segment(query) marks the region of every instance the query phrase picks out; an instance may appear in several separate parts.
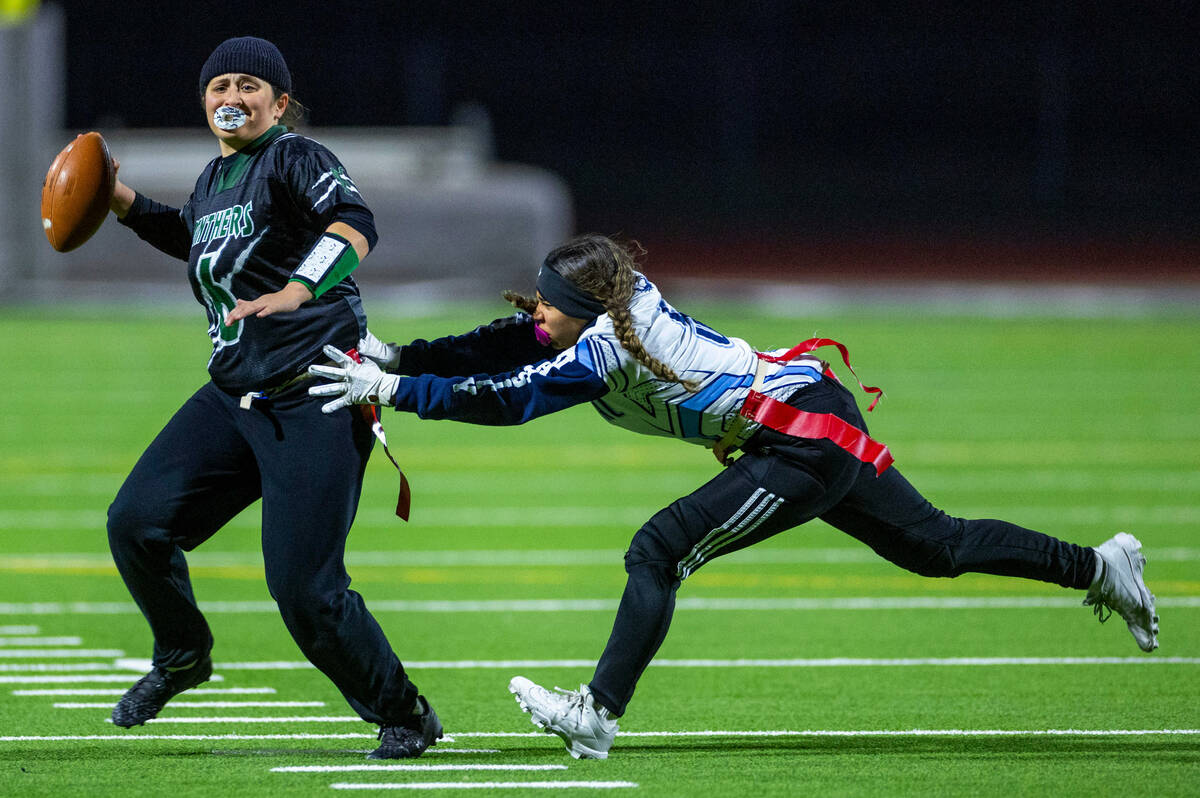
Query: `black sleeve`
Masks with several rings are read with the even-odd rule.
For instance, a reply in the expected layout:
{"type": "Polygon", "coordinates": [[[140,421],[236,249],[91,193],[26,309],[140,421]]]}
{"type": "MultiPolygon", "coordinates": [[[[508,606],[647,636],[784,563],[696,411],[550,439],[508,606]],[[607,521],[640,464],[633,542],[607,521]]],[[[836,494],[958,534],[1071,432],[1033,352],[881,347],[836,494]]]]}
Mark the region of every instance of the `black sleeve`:
{"type": "Polygon", "coordinates": [[[374,247],[378,238],[372,213],[350,175],[334,154],[322,145],[307,139],[298,138],[289,140],[288,146],[279,149],[277,156],[281,160],[280,168],[285,174],[293,198],[321,232],[331,224],[340,221],[351,226],[366,238],[370,247],[374,247]]]}
{"type": "Polygon", "coordinates": [[[378,235],[375,226],[372,212],[364,205],[341,205],[336,208],[330,223],[341,222],[350,226],[366,238],[370,251],[374,249],[378,239],[378,235]]]}
{"type": "Polygon", "coordinates": [[[498,373],[512,370],[553,357],[558,353],[536,341],[532,317],[519,312],[514,316],[496,320],[463,335],[445,337],[433,340],[418,339],[402,347],[397,373],[414,376],[426,374],[442,377],[464,376],[482,373],[498,373]]]}
{"type": "Polygon", "coordinates": [[[180,210],[154,201],[139,193],[135,193],[135,199],[127,215],[118,221],[131,229],[141,238],[168,255],[188,261],[191,247],[191,234],[180,210]]]}

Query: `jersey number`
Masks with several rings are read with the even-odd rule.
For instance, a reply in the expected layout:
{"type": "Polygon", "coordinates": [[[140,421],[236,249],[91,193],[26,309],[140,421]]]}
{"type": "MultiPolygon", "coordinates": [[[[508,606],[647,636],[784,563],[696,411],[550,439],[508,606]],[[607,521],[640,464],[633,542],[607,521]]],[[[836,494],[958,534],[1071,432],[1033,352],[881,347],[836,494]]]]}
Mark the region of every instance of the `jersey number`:
{"type": "Polygon", "coordinates": [[[665,313],[674,321],[694,330],[697,335],[722,346],[729,345],[729,339],[715,330],[687,315],[676,310],[664,301],[660,301],[660,310],[665,313]]]}
{"type": "Polygon", "coordinates": [[[197,277],[202,288],[205,300],[213,319],[209,332],[214,345],[218,349],[237,342],[240,337],[243,322],[239,321],[232,326],[224,325],[225,314],[237,304],[230,290],[233,276],[233,271],[221,280],[214,276],[214,268],[221,253],[221,249],[201,255],[197,263],[197,277]]]}

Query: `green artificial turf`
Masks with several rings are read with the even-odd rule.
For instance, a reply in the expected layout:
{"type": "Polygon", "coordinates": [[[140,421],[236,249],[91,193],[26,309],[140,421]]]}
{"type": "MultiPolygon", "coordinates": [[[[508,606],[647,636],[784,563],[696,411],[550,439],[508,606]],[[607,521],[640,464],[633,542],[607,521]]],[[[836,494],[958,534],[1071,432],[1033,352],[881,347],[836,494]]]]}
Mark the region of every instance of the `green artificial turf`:
{"type": "MultiPolygon", "coordinates": [[[[0,311],[5,350],[0,414],[0,795],[324,795],[334,783],[515,782],[629,782],[615,794],[788,796],[801,795],[1196,795],[1200,776],[1200,525],[1199,317],[974,318],[893,312],[796,319],[756,316],[752,308],[685,307],[710,325],[769,349],[818,334],[843,340],[862,379],[888,394],[868,418],[873,436],[889,444],[903,473],[937,505],[955,515],[1002,518],[1089,546],[1123,529],[1139,536],[1149,559],[1145,578],[1160,600],[1161,649],[1142,655],[1117,616],[1101,627],[1076,593],[1045,584],[978,575],[935,581],[902,571],[819,521],[708,565],[684,584],[671,634],[640,684],[608,761],[573,761],[556,738],[536,734],[504,687],[519,672],[547,686],[578,687],[603,647],[624,582],[622,550],[643,519],[717,472],[704,449],[623,432],[584,406],[518,428],[492,429],[385,414],[389,438],[413,485],[412,521],[392,517],[396,476],[382,456],[372,461],[348,556],[351,576],[452,737],[413,763],[566,766],[533,771],[272,772],[282,766],[363,764],[375,730],[354,715],[329,682],[305,663],[273,610],[263,581],[255,505],[191,556],[194,587],[216,635],[217,688],[272,688],[265,696],[180,696],[150,725],[123,732],[107,722],[109,708],[55,709],[54,702],[111,704],[117,697],[14,695],[33,688],[127,688],[150,653],[150,636],[107,556],[105,508],[143,448],[188,394],[204,382],[208,343],[198,311],[182,316],[31,308],[0,311]],[[188,700],[325,702],[322,707],[188,708],[188,700]],[[17,680],[72,675],[116,675],[118,681],[75,685],[17,680]],[[262,718],[255,721],[166,722],[199,717],[262,718]],[[93,673],[50,670],[89,662],[93,673]]],[[[498,303],[413,318],[372,317],[372,329],[392,341],[460,332],[505,311],[498,303]]],[[[489,794],[541,794],[547,790],[494,786],[489,794]]]]}

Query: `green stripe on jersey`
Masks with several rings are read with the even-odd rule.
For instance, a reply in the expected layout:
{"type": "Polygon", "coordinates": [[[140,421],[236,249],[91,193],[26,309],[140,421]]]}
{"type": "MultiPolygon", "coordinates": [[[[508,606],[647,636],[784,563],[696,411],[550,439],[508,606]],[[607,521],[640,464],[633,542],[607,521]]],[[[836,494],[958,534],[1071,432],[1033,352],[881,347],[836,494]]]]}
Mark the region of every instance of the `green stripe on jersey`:
{"type": "Polygon", "coordinates": [[[287,131],[287,127],[280,125],[274,125],[259,137],[236,153],[222,160],[217,184],[216,192],[221,192],[238,185],[241,181],[250,165],[253,157],[265,143],[287,131]]]}

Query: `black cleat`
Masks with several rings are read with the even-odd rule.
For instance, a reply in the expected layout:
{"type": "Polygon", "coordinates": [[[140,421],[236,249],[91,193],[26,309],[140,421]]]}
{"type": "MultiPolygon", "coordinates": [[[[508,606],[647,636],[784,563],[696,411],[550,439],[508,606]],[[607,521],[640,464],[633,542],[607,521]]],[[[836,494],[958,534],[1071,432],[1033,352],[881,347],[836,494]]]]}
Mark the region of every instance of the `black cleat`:
{"type": "Polygon", "coordinates": [[[380,746],[367,755],[367,759],[398,759],[419,757],[429,746],[436,745],[437,740],[443,738],[443,728],[436,713],[423,696],[418,696],[417,706],[424,706],[424,712],[418,713],[415,708],[413,714],[401,725],[381,727],[379,734],[380,746]]]}
{"type": "Polygon", "coordinates": [[[181,669],[167,669],[156,666],[129,689],[113,709],[112,721],[115,725],[126,728],[144,724],[148,720],[156,717],[166,703],[177,694],[207,681],[212,676],[212,659],[206,656],[191,665],[181,669]]]}

